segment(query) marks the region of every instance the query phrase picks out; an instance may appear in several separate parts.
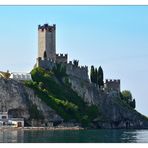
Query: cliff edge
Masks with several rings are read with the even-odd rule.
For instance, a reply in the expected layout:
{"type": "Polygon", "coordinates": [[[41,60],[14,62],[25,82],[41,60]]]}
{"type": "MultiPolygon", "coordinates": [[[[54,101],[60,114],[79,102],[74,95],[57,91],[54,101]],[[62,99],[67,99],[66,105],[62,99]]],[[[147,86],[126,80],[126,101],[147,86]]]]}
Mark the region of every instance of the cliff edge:
{"type": "Polygon", "coordinates": [[[16,81],[12,79],[8,79],[0,78],[0,111],[8,111],[8,114],[14,117],[23,117],[25,121],[25,126],[48,126],[51,122],[57,125],[63,123],[71,123],[79,125],[84,127],[97,128],[137,128],[139,129],[148,128],[148,119],[122,101],[119,94],[113,91],[109,93],[107,93],[100,89],[95,85],[89,82],[70,75],[57,75],[50,71],[47,71],[40,68],[36,68],[31,71],[33,81],[28,81],[24,82],[20,81],[16,81]]]}
{"type": "Polygon", "coordinates": [[[45,103],[35,94],[33,90],[27,87],[21,82],[12,79],[8,79],[0,78],[0,111],[3,112],[8,112],[8,115],[17,118],[24,118],[25,124],[25,126],[45,126],[46,123],[48,125],[50,121],[55,122],[59,122],[63,120],[56,112],[45,103]]]}

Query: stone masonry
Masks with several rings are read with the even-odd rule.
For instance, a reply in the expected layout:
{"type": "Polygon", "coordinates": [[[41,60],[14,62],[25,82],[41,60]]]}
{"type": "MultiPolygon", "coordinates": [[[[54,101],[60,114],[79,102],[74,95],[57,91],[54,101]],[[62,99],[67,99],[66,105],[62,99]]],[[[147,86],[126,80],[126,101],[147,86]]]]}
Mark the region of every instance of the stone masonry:
{"type": "Polygon", "coordinates": [[[56,27],[55,25],[51,26],[47,25],[49,24],[45,24],[42,26],[39,25],[38,28],[38,57],[51,58],[49,59],[56,60],[56,53],[55,55],[56,51],[56,27]]]}
{"type": "MultiPolygon", "coordinates": [[[[57,54],[56,51],[56,26],[55,24],[51,26],[47,24],[43,24],[45,25],[39,25],[38,28],[38,56],[36,64],[37,67],[41,67],[45,69],[52,69],[55,65],[56,67],[56,63],[60,63],[66,66],[66,73],[70,76],[72,76],[80,79],[81,80],[89,81],[88,71],[88,67],[87,66],[83,66],[73,65],[75,64],[70,61],[68,63],[68,54],[57,54]]],[[[104,90],[107,92],[115,91],[119,93],[120,91],[120,80],[106,80],[106,82],[104,84],[104,90]]]]}

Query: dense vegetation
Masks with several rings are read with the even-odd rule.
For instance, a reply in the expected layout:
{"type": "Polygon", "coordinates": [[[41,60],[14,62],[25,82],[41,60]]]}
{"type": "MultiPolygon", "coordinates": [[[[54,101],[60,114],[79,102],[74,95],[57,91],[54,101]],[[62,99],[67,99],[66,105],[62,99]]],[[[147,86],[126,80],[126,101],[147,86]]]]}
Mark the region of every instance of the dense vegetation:
{"type": "Polygon", "coordinates": [[[129,106],[135,109],[136,105],[136,103],[135,99],[133,99],[131,92],[127,90],[125,90],[121,92],[120,95],[120,96],[124,103],[128,104],[129,106]]]}
{"type": "Polygon", "coordinates": [[[94,66],[91,66],[90,76],[91,82],[96,84],[100,86],[98,87],[104,86],[104,82],[103,79],[104,79],[103,76],[104,78],[103,74],[103,70],[101,66],[97,69],[98,68],[94,68],[94,66]]]}
{"type": "Polygon", "coordinates": [[[28,86],[32,88],[38,96],[40,98],[48,105],[56,111],[65,121],[69,121],[78,122],[82,124],[84,126],[89,126],[92,121],[99,115],[99,108],[93,105],[89,106],[85,103],[81,97],[77,95],[77,93],[72,90],[70,86],[71,85],[68,81],[68,79],[66,75],[65,67],[63,67],[59,64],[52,70],[54,71],[46,71],[40,67],[32,69],[31,73],[33,81],[28,81],[24,83],[28,86]]]}

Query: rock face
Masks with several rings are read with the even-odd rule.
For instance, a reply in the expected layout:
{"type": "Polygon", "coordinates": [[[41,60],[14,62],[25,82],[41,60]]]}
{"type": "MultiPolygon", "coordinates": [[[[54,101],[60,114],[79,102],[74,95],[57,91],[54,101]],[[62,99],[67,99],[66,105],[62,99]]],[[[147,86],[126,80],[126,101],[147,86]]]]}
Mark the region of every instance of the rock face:
{"type": "Polygon", "coordinates": [[[72,86],[72,89],[78,93],[84,100],[86,102],[89,104],[93,104],[97,105],[100,110],[102,115],[103,115],[103,119],[99,119],[94,121],[97,128],[148,128],[148,119],[144,116],[139,113],[135,110],[129,107],[128,105],[124,104],[120,98],[118,93],[114,92],[107,93],[100,89],[94,84],[91,83],[87,81],[83,81],[79,79],[76,77],[69,76],[69,80],[72,86]]]}
{"type": "Polygon", "coordinates": [[[25,87],[23,83],[16,81],[11,79],[7,80],[3,78],[0,78],[0,111],[2,112],[7,111],[10,117],[11,116],[16,117],[20,117],[24,118],[25,122],[26,125],[35,126],[44,126],[44,125],[49,123],[50,122],[61,122],[63,119],[52,109],[48,106],[39,98],[38,98],[30,88],[25,87]],[[31,117],[32,112],[34,112],[39,113],[42,118],[42,120],[38,119],[33,119],[35,118],[31,117]]]}
{"type": "MultiPolygon", "coordinates": [[[[148,119],[139,113],[135,110],[132,109],[121,101],[118,93],[114,92],[107,93],[100,89],[95,85],[91,83],[88,81],[83,80],[73,76],[69,76],[69,80],[71,84],[73,90],[77,92],[79,96],[81,96],[84,100],[89,105],[93,104],[98,106],[99,111],[100,109],[100,113],[98,116],[94,121],[92,125],[95,128],[148,128],[148,119]]],[[[43,126],[51,124],[49,123],[51,122],[55,123],[59,123],[63,121],[63,119],[52,109],[44,103],[41,99],[37,97],[32,89],[25,87],[23,83],[18,81],[13,80],[11,79],[7,80],[3,78],[0,78],[0,112],[3,112],[8,111],[9,116],[18,117],[23,117],[25,121],[25,125],[36,126],[43,126]],[[40,114],[39,118],[34,118],[33,113],[40,114]]]]}

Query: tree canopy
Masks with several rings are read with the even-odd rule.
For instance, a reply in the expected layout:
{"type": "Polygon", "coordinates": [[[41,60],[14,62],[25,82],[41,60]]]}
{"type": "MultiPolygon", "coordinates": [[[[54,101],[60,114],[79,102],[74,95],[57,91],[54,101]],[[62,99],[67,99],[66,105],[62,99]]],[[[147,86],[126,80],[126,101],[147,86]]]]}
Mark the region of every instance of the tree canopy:
{"type": "Polygon", "coordinates": [[[104,78],[103,74],[103,70],[101,66],[98,68],[98,74],[97,78],[99,87],[104,86],[104,85],[103,76],[104,78]]]}
{"type": "Polygon", "coordinates": [[[103,82],[104,77],[103,74],[103,70],[101,66],[97,69],[98,68],[94,68],[93,64],[91,67],[90,76],[91,82],[96,84],[100,86],[99,87],[103,86],[104,84],[104,80],[103,82]]]}
{"type": "Polygon", "coordinates": [[[121,92],[121,99],[129,105],[130,107],[135,108],[136,106],[136,102],[134,98],[133,100],[132,94],[129,90],[125,90],[121,92]]]}
{"type": "Polygon", "coordinates": [[[95,83],[94,82],[94,66],[91,66],[91,70],[90,75],[91,82],[95,83]]]}
{"type": "Polygon", "coordinates": [[[79,64],[79,61],[77,60],[73,60],[73,64],[76,66],[80,65],[79,64]]]}

